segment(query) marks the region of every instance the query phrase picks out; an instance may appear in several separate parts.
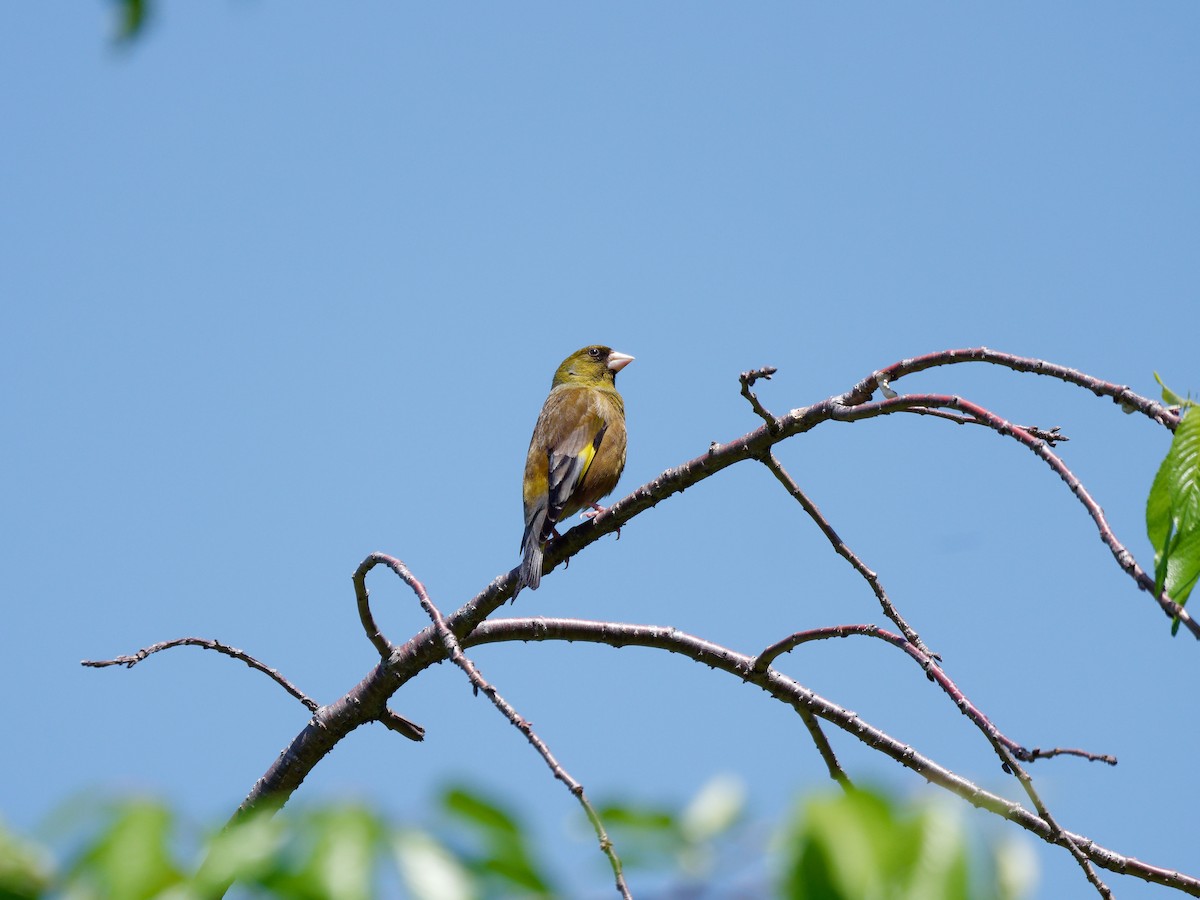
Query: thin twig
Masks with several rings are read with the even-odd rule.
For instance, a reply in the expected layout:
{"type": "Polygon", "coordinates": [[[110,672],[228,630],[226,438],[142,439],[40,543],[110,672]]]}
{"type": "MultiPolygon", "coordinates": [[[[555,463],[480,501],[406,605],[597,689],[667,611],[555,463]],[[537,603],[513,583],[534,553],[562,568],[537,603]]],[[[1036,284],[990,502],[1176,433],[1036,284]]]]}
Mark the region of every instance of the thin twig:
{"type": "Polygon", "coordinates": [[[840,537],[816,505],[804,492],[769,450],[761,461],[799,504],[824,534],[836,552],[846,560],[866,581],[876,596],[885,615],[900,628],[906,639],[931,658],[937,658],[925,645],[917,633],[900,614],[888,596],[876,573],[867,567],[840,537]]]}
{"type": "MultiPolygon", "coordinates": [[[[960,424],[988,427],[985,423],[970,416],[950,413],[943,410],[915,407],[904,411],[909,413],[940,418],[960,424]]],[[[1023,425],[1019,427],[1034,437],[1044,441],[1052,447],[1061,442],[1067,442],[1071,439],[1061,433],[1061,427],[1057,426],[1050,429],[1043,429],[1036,426],[1023,425]]]]}
{"type": "Polygon", "coordinates": [[[312,712],[316,712],[320,705],[307,696],[276,670],[268,666],[241,650],[222,643],[218,641],[193,637],[184,637],[151,645],[130,656],[122,656],[107,660],[81,660],[81,666],[97,668],[119,665],[131,668],[154,653],[180,646],[195,646],[215,651],[243,662],[250,667],[267,675],[303,704],[312,712]]]}
{"type": "Polygon", "coordinates": [[[388,567],[412,589],[422,607],[429,616],[449,657],[467,676],[477,693],[482,691],[496,707],[526,738],[542,757],[556,779],[562,782],[583,808],[596,833],[602,851],[608,859],[613,872],[617,889],[624,898],[632,898],[624,878],[622,864],[598,815],[586,796],[583,785],[573,778],[556,759],[545,743],[534,731],[530,723],[518,714],[515,710],[481,674],[473,663],[464,655],[458,640],[448,626],[442,614],[429,597],[424,586],[399,559],[380,553],[372,553],[358,569],[364,575],[378,563],[388,567]]]}
{"type": "Polygon", "coordinates": [[[1040,748],[1029,749],[1023,760],[1031,762],[1040,759],[1046,759],[1064,755],[1076,756],[1092,761],[1103,762],[1111,766],[1115,766],[1119,763],[1115,756],[1108,754],[1096,754],[1085,750],[1074,748],[1053,748],[1044,750],[1040,748]]]}
{"type": "Polygon", "coordinates": [[[853,786],[852,782],[841,766],[832,747],[819,722],[814,715],[804,707],[797,710],[828,770],[831,778],[835,781],[846,791],[851,790],[853,786]]]}
{"type": "Polygon", "coordinates": [[[1032,778],[1020,764],[1009,748],[990,733],[989,739],[1004,762],[1005,770],[1015,775],[1041,817],[1051,829],[1051,840],[1066,848],[1081,868],[1088,880],[1105,900],[1112,900],[1113,896],[1112,892],[1096,872],[1091,861],[1073,837],[1061,827],[1044,803],[1034,786],[1032,778]]]}
{"type": "Polygon", "coordinates": [[[758,379],[768,380],[777,372],[777,368],[773,366],[765,366],[756,369],[741,373],[739,379],[741,386],[741,395],[749,401],[755,413],[761,417],[767,423],[767,427],[774,433],[779,430],[779,422],[771,413],[764,408],[751,388],[758,379]]]}
{"type": "Polygon", "coordinates": [[[938,684],[954,703],[961,713],[971,720],[985,735],[1003,744],[1015,757],[1024,761],[1031,761],[1037,758],[1063,754],[1075,755],[1094,760],[1104,761],[1116,765],[1116,757],[1077,751],[1040,752],[1036,755],[1002,733],[978,707],[972,703],[927,651],[902,637],[871,624],[846,624],[801,631],[788,636],[774,643],[762,651],[753,663],[753,672],[764,673],[779,656],[809,642],[854,636],[872,637],[886,642],[906,652],[925,672],[928,678],[938,684]]]}

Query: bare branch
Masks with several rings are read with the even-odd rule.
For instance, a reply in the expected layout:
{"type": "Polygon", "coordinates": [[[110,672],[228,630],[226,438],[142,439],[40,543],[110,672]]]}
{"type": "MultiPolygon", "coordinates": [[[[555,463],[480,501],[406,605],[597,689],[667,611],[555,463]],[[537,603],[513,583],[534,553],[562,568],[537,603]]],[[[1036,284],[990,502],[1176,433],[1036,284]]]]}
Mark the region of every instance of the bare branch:
{"type": "Polygon", "coordinates": [[[859,405],[868,401],[880,384],[889,384],[904,376],[939,366],[971,362],[984,362],[1023,372],[1052,377],[1085,388],[1098,396],[1107,396],[1124,409],[1139,412],[1173,431],[1179,422],[1179,413],[1168,407],[1135,393],[1125,386],[1113,384],[1075,370],[1039,359],[1027,358],[992,350],[984,347],[942,351],[900,361],[876,372],[859,382],[842,399],[846,405],[859,405]]]}
{"type": "MultiPolygon", "coordinates": [[[[447,655],[467,676],[476,692],[482,691],[505,717],[519,730],[542,757],[556,779],[562,782],[581,805],[597,836],[601,850],[607,858],[613,871],[617,889],[622,897],[632,898],[624,878],[622,865],[598,815],[586,796],[583,785],[573,778],[557,760],[526,719],[519,715],[516,711],[481,674],[471,660],[465,656],[457,639],[448,627],[442,614],[429,597],[424,586],[399,559],[380,553],[373,553],[365,560],[358,570],[364,579],[367,572],[377,564],[384,564],[409,585],[422,607],[431,619],[447,655]]],[[[356,572],[356,586],[360,580],[356,572]]]]}
{"type": "Polygon", "coordinates": [[[425,731],[423,726],[413,722],[389,709],[385,710],[375,718],[388,729],[398,733],[411,740],[418,741],[424,741],[425,731]]]}
{"type": "MultiPolygon", "coordinates": [[[[1002,761],[1005,771],[1016,776],[1041,818],[1051,829],[1051,841],[1067,848],[1102,897],[1112,898],[1111,891],[1096,874],[1090,862],[1073,839],[1059,826],[1034,787],[1032,779],[1018,762],[1018,758],[1029,758],[1029,752],[1001,733],[927,654],[899,636],[870,625],[845,625],[797,633],[769,647],[755,662],[753,668],[756,673],[764,672],[768,663],[781,653],[811,641],[857,634],[880,638],[904,650],[924,668],[928,676],[939,684],[965,716],[971,719],[987,738],[1002,761]]],[[[1101,758],[1088,754],[1093,759],[1101,758]]]]}
{"type": "MultiPolygon", "coordinates": [[[[384,660],[388,659],[397,647],[384,635],[377,625],[369,604],[369,592],[366,585],[366,574],[381,560],[376,557],[391,559],[380,554],[371,554],[357,568],[352,577],[360,621],[368,638],[384,660]]],[[[414,741],[423,741],[425,736],[425,728],[384,707],[376,719],[390,729],[414,741]]]]}
{"type": "Polygon", "coordinates": [[[741,374],[739,378],[741,385],[741,395],[748,400],[756,414],[762,417],[774,434],[779,428],[778,420],[762,406],[755,393],[750,389],[757,380],[761,379],[768,380],[777,372],[777,368],[773,366],[764,366],[741,374]]]}
{"type": "Polygon", "coordinates": [[[867,582],[876,596],[886,616],[899,627],[906,639],[930,657],[935,657],[924,644],[915,630],[911,628],[891,602],[876,573],[867,567],[840,537],[820,511],[782,466],[769,450],[761,461],[814,521],[839,555],[843,557],[867,582]]]}
{"type": "Polygon", "coordinates": [[[853,421],[906,410],[915,407],[944,407],[956,409],[981,421],[1003,436],[1011,437],[1025,446],[1054,470],[1085,508],[1095,523],[1102,539],[1121,568],[1132,577],[1137,585],[1153,597],[1167,617],[1181,620],[1196,638],[1200,639],[1200,625],[1166,595],[1157,593],[1154,581],[1138,565],[1132,554],[1115,536],[1100,507],[1075,475],[1045,443],[986,409],[956,396],[924,394],[905,396],[839,410],[834,417],[844,421],[853,421]]]}
{"type": "Polygon", "coordinates": [[[977,706],[971,702],[928,652],[902,637],[871,624],[848,624],[813,629],[794,633],[769,646],[755,660],[752,668],[755,673],[764,673],[779,656],[809,642],[854,636],[865,636],[880,639],[906,652],[925,672],[928,678],[938,684],[954,703],[956,707],[986,735],[1004,745],[1018,760],[1031,761],[1037,758],[1063,754],[1075,755],[1116,764],[1116,757],[1079,751],[1041,752],[1036,755],[1003,734],[977,706]]]}
{"type": "Polygon", "coordinates": [[[1103,762],[1111,766],[1115,766],[1119,763],[1116,757],[1108,754],[1095,754],[1081,749],[1071,748],[1053,748],[1045,750],[1038,748],[1026,751],[1026,756],[1019,756],[1022,760],[1032,762],[1044,758],[1051,758],[1062,755],[1068,755],[1080,757],[1092,761],[1103,762]]]}
{"type": "Polygon", "coordinates": [[[814,715],[806,709],[802,708],[797,710],[810,734],[819,753],[826,764],[830,777],[840,785],[844,790],[849,791],[853,786],[852,782],[841,766],[822,728],[814,715]]]}
{"type": "Polygon", "coordinates": [[[796,709],[804,708],[935,784],[946,789],[975,806],[1006,818],[1047,842],[1077,849],[1084,858],[1103,868],[1200,896],[1200,879],[1116,853],[1083,836],[1063,830],[1018,804],[989,792],[949,770],[861,719],[858,715],[831,702],[771,668],[761,674],[754,671],[755,659],[670,627],[630,625],[573,619],[536,618],[494,620],[483,623],[466,642],[467,646],[504,641],[538,641],[549,640],[588,641],[616,646],[635,645],[664,649],[749,682],[796,709]]]}
{"type": "MultiPolygon", "coordinates": [[[[959,424],[988,427],[986,423],[980,421],[970,416],[955,414],[940,410],[921,407],[915,407],[904,411],[909,413],[940,418],[959,424]]],[[[1061,442],[1069,442],[1069,438],[1061,434],[1061,427],[1057,426],[1050,429],[1043,429],[1036,426],[1018,426],[1034,437],[1044,441],[1052,447],[1061,442]]]]}
{"type": "Polygon", "coordinates": [[[374,554],[365,558],[352,575],[360,621],[367,636],[382,658],[387,659],[397,648],[382,633],[376,623],[369,605],[369,592],[366,586],[365,580],[367,572],[376,564],[373,560],[374,554]]]}
{"type": "Polygon", "coordinates": [[[1033,785],[1032,778],[1018,762],[1011,750],[999,739],[998,734],[987,734],[993,746],[1004,762],[1004,770],[1015,775],[1035,807],[1039,815],[1050,827],[1053,842],[1066,847],[1081,868],[1087,879],[1105,900],[1112,900],[1113,894],[1106,884],[1099,878],[1090,860],[1073,837],[1063,829],[1052,815],[1033,785]]]}
{"type": "Polygon", "coordinates": [[[309,698],[276,670],[266,665],[243,651],[215,640],[192,637],[186,637],[153,644],[140,650],[132,656],[122,656],[107,660],[82,660],[81,666],[97,668],[120,665],[130,668],[153,654],[178,646],[195,646],[218,652],[243,662],[252,668],[270,677],[290,694],[301,702],[312,712],[316,712],[320,705],[309,698]]]}
{"type": "MultiPolygon", "coordinates": [[[[1015,775],[1041,817],[1051,829],[1051,840],[1067,848],[1080,866],[1088,880],[1102,897],[1112,899],[1111,891],[1097,875],[1091,863],[1071,837],[1059,826],[1034,787],[1030,776],[1017,761],[1017,754],[1025,751],[998,731],[981,711],[965,697],[957,687],[934,662],[916,634],[899,615],[887,598],[874,573],[867,569],[837,535],[815,506],[786,472],[770,452],[761,460],[823,530],[837,551],[853,565],[874,589],[887,615],[900,626],[907,641],[871,626],[864,630],[831,629],[820,635],[810,632],[793,636],[770,647],[755,661],[754,672],[762,672],[778,653],[818,637],[845,636],[850,633],[868,634],[888,640],[908,651],[956,702],[962,712],[974,721],[983,732],[1003,761],[1005,770],[1015,775]]],[[[993,422],[976,414],[965,417],[949,417],[960,423],[968,422],[992,426],[993,422]]],[[[910,407],[905,411],[929,414],[935,411],[921,407],[910,407]]]]}

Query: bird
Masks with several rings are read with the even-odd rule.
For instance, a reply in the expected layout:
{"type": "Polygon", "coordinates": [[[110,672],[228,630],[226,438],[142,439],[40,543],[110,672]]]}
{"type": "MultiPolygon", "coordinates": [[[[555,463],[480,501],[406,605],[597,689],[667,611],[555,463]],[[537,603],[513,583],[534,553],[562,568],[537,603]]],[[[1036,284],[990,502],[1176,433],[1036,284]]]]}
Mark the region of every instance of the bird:
{"type": "Polygon", "coordinates": [[[526,586],[535,591],[541,582],[545,542],[557,533],[555,524],[590,506],[592,517],[603,511],[597,502],[613,491],[626,463],[626,431],[623,399],[614,386],[616,375],[635,358],[602,345],[590,345],[568,356],[556,370],[550,391],[537,420],[530,443],[524,472],[523,493],[525,527],[521,544],[522,557],[516,591],[526,586]]]}

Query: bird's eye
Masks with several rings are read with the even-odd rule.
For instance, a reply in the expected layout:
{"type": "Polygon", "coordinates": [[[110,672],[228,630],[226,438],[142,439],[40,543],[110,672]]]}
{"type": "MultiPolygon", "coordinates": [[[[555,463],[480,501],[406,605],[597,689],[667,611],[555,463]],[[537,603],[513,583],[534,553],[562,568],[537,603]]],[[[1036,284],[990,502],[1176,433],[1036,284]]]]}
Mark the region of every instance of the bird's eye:
{"type": "Polygon", "coordinates": [[[593,358],[598,358],[600,355],[600,351],[598,347],[593,347],[588,350],[589,355],[593,358]]]}

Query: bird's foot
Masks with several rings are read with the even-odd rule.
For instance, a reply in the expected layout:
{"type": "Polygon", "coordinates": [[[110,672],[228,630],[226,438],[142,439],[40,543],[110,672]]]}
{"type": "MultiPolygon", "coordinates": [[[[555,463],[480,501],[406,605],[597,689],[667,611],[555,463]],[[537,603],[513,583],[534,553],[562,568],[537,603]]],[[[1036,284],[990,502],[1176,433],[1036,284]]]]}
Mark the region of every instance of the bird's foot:
{"type": "MultiPolygon", "coordinates": [[[[592,520],[606,512],[609,508],[600,506],[599,504],[592,504],[591,509],[580,512],[580,517],[585,519],[592,520]]],[[[620,528],[616,528],[616,539],[620,540],[620,528]]]]}

